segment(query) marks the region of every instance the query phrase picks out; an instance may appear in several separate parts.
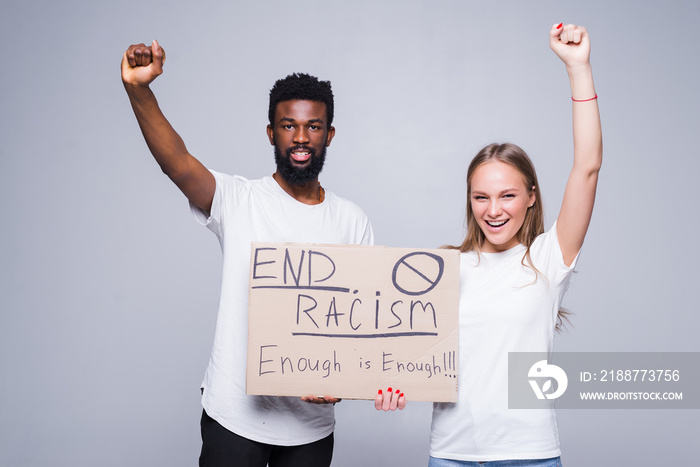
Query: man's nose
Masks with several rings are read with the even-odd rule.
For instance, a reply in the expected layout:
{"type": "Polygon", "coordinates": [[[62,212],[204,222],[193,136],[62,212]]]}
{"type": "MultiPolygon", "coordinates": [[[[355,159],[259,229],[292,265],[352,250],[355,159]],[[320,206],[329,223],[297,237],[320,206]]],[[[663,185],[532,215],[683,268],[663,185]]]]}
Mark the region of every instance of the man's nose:
{"type": "Polygon", "coordinates": [[[294,142],[297,143],[304,144],[309,142],[309,139],[308,134],[305,128],[301,127],[297,128],[294,134],[294,142]]]}

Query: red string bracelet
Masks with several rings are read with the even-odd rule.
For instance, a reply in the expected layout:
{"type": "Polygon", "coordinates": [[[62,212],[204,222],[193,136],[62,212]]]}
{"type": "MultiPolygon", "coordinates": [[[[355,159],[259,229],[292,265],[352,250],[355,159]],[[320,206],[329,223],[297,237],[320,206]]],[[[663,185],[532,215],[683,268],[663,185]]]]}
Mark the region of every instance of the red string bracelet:
{"type": "Polygon", "coordinates": [[[577,102],[585,102],[594,100],[598,98],[597,92],[594,97],[587,99],[574,99],[572,96],[572,101],[577,102]]]}

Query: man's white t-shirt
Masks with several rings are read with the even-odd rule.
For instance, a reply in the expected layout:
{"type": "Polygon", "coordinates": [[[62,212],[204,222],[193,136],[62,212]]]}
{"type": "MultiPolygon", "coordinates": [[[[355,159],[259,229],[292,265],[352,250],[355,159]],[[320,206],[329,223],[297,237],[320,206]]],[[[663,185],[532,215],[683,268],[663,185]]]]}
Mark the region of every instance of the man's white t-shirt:
{"type": "Polygon", "coordinates": [[[327,191],[322,203],[313,206],[300,203],[286,193],[271,176],[252,181],[241,177],[212,172],[217,180],[210,216],[191,204],[191,209],[197,220],[217,235],[222,249],[223,261],[221,292],[213,349],[203,383],[202,404],[207,414],[227,429],[248,439],[273,445],[298,445],[317,441],[332,433],[335,423],[333,405],[317,405],[304,402],[295,397],[246,396],[246,366],[248,323],[248,295],[251,242],[290,242],[336,244],[373,244],[373,233],[369,220],[362,210],[354,204],[327,191]]]}

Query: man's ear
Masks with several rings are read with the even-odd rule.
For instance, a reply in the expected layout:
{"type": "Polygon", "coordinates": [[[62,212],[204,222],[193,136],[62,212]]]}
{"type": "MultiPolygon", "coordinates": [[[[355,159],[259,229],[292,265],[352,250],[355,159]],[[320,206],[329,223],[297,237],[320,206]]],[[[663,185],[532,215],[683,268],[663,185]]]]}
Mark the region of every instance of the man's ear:
{"type": "Polygon", "coordinates": [[[274,137],[274,133],[272,125],[268,124],[266,128],[267,135],[271,145],[274,145],[275,143],[274,137]]]}
{"type": "Polygon", "coordinates": [[[332,140],[335,134],[335,129],[333,126],[329,127],[329,128],[327,133],[325,146],[327,147],[330,146],[332,140]]]}

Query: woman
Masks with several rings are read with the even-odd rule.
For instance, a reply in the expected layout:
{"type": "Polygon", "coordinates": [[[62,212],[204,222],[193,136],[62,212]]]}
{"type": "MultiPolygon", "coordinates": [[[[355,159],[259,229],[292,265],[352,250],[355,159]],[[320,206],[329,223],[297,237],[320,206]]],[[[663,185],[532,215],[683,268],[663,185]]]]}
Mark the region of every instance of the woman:
{"type": "MultiPolygon", "coordinates": [[[[438,403],[434,404],[429,467],[493,465],[561,466],[556,420],[553,410],[508,410],[508,352],[551,352],[554,331],[561,318],[560,305],[590,221],[602,157],[602,142],[599,113],[590,63],[590,43],[585,27],[558,24],[550,30],[550,47],[565,64],[571,85],[573,112],[574,160],[557,220],[548,232],[544,232],[542,203],[533,164],[521,148],[511,144],[491,144],[480,151],[470,164],[467,176],[467,235],[461,247],[460,282],[460,374],[457,403],[438,403]]],[[[391,410],[405,406],[404,394],[378,394],[375,406],[381,410],[391,410]]]]}

